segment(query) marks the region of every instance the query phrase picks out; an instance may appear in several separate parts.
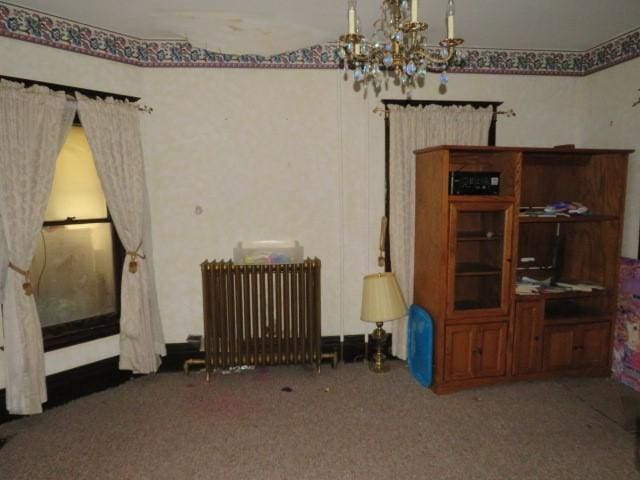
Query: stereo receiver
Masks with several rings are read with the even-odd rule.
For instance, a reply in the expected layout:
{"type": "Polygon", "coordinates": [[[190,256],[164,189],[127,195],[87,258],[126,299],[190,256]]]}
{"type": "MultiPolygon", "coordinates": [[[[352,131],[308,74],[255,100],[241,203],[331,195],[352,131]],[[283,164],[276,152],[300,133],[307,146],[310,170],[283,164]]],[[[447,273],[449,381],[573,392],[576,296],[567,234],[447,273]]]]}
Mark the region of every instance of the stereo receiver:
{"type": "Polygon", "coordinates": [[[449,173],[449,195],[499,195],[500,185],[500,172],[473,172],[455,171],[449,173]]]}

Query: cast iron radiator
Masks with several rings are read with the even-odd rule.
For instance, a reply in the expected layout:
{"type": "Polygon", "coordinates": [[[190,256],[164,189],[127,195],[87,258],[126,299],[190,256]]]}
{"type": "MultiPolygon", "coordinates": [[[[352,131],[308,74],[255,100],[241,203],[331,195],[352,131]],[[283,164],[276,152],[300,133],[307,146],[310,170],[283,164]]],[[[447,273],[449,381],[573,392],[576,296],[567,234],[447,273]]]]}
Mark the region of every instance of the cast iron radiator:
{"type": "Polygon", "coordinates": [[[321,357],[320,341],[321,335],[321,296],[320,281],[321,263],[319,259],[306,258],[301,264],[255,265],[236,265],[229,261],[206,261],[201,264],[203,294],[205,365],[208,379],[215,368],[226,369],[236,366],[251,365],[302,364],[310,363],[319,368],[321,357]]]}

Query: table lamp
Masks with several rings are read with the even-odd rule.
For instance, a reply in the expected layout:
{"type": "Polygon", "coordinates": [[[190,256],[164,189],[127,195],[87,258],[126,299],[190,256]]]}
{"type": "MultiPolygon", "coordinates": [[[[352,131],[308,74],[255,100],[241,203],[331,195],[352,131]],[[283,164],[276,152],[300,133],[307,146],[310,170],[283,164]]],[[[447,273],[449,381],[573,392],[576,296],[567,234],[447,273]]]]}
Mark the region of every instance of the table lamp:
{"type": "Polygon", "coordinates": [[[380,373],[388,371],[389,367],[384,364],[385,356],[383,352],[387,339],[387,334],[383,328],[383,322],[398,319],[407,315],[407,307],[395,275],[390,272],[366,275],[364,279],[361,313],[361,321],[376,323],[376,328],[371,336],[376,343],[376,352],[369,366],[373,372],[380,373]]]}

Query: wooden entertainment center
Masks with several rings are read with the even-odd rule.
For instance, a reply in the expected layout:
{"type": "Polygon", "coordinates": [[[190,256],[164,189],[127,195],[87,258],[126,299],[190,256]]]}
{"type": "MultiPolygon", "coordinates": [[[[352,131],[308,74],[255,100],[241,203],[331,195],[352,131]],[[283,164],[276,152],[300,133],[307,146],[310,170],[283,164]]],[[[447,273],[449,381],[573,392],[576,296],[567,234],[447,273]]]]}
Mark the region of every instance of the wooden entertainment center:
{"type": "Polygon", "coordinates": [[[416,151],[416,222],[414,302],[426,308],[434,319],[434,391],[442,393],[499,382],[540,378],[561,374],[582,375],[608,375],[610,371],[612,338],[616,311],[618,272],[623,222],[628,157],[632,150],[443,146],[416,151]],[[543,208],[559,201],[578,202],[589,208],[587,212],[545,212],[543,208]]]}

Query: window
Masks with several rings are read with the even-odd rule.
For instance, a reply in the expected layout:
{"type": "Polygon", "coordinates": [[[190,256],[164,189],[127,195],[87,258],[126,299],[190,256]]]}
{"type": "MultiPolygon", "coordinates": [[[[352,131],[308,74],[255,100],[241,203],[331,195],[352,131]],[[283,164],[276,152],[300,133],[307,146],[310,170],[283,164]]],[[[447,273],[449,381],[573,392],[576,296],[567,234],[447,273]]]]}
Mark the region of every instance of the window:
{"type": "Polygon", "coordinates": [[[118,333],[120,284],[124,251],[110,218],[89,145],[81,126],[73,126],[57,160],[54,178],[41,235],[31,267],[36,302],[43,331],[45,351],[118,333]]]}
{"type": "MultiPolygon", "coordinates": [[[[386,111],[388,105],[415,106],[435,105],[446,106],[464,106],[469,105],[475,108],[479,108],[491,106],[494,113],[489,132],[488,145],[495,146],[496,142],[496,138],[497,122],[496,117],[497,109],[503,102],[458,101],[413,100],[382,100],[386,111]]],[[[385,215],[388,219],[390,215],[390,187],[389,172],[390,150],[390,125],[389,116],[385,114],[385,215]]],[[[390,236],[387,230],[384,240],[384,253],[385,271],[389,272],[392,271],[390,245],[390,236]]]]}

